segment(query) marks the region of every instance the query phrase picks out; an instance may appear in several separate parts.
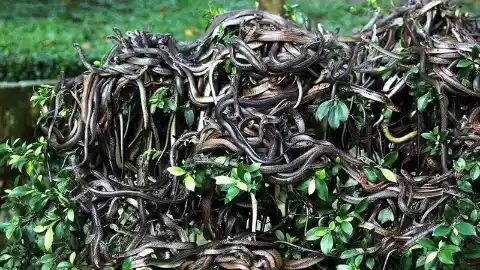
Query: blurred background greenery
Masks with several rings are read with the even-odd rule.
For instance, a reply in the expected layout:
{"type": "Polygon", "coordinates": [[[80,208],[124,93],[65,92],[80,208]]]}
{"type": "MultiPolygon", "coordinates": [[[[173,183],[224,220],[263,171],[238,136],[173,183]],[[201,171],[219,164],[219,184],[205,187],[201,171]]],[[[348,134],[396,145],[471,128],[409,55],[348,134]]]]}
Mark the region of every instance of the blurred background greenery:
{"type": "MultiPolygon", "coordinates": [[[[234,1],[224,0],[197,1],[179,0],[137,0],[133,1],[123,0],[72,0],[28,1],[2,0],[0,4],[0,71],[0,81],[13,81],[39,79],[56,79],[61,69],[69,75],[80,74],[84,69],[72,45],[75,41],[82,46],[89,60],[101,59],[111,46],[111,42],[104,38],[112,33],[112,27],[117,27],[123,31],[139,29],[155,32],[170,33],[178,40],[191,40],[202,32],[208,20],[204,15],[217,8],[228,10],[255,8],[255,0],[238,0],[234,1]]],[[[287,0],[285,4],[292,5],[298,4],[298,10],[321,23],[329,30],[340,26],[342,34],[348,34],[369,20],[373,12],[366,7],[371,0],[287,0]]],[[[406,0],[377,0],[379,6],[387,11],[393,5],[400,5],[406,0]]],[[[480,0],[463,0],[467,10],[479,10],[480,0]]]]}

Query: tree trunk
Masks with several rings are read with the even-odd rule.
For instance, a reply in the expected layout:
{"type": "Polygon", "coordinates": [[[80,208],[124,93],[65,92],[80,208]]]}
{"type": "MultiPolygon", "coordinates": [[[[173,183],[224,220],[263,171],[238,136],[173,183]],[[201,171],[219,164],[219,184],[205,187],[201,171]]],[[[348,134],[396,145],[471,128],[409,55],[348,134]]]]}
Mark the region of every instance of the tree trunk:
{"type": "Polygon", "coordinates": [[[283,8],[284,0],[259,0],[259,8],[261,9],[269,12],[275,14],[283,15],[283,8]]]}

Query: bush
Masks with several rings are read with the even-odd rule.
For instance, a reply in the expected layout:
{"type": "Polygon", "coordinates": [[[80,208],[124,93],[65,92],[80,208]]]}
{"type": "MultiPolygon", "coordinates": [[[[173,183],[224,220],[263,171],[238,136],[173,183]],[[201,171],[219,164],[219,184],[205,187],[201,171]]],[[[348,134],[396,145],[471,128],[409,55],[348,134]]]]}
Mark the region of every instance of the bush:
{"type": "MultiPolygon", "coordinates": [[[[2,207],[12,212],[13,218],[0,225],[9,241],[0,258],[4,268],[115,268],[130,269],[144,266],[166,268],[248,267],[299,269],[324,266],[344,270],[386,268],[387,262],[395,269],[474,269],[480,256],[480,204],[477,197],[480,166],[478,150],[480,79],[480,46],[475,43],[450,42],[449,35],[477,41],[478,24],[446,3],[434,2],[426,7],[412,5],[405,15],[397,14],[386,23],[391,29],[367,27],[363,33],[345,41],[337,40],[335,33],[301,29],[293,22],[263,14],[242,14],[249,22],[234,19],[231,25],[219,24],[208,38],[191,50],[175,51],[175,41],[168,35],[154,35],[140,31],[123,40],[117,31],[117,62],[95,63],[84,75],[62,80],[56,87],[39,87],[31,100],[43,109],[39,127],[48,136],[30,144],[12,140],[0,145],[0,163],[20,172],[2,207]],[[426,31],[417,22],[431,20],[426,31]],[[242,38],[260,41],[246,46],[242,38]],[[215,46],[216,50],[206,50],[205,44],[215,46]],[[213,87],[211,96],[206,91],[206,86],[213,87]]],[[[287,14],[292,18],[300,18],[291,6],[287,14]]]]}

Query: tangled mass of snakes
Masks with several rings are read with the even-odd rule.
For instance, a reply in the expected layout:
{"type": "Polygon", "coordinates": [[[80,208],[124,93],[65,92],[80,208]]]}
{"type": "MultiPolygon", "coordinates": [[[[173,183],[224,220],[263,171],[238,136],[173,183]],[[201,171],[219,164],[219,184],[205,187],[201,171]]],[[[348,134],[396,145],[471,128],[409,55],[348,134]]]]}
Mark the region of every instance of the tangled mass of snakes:
{"type": "MultiPolygon", "coordinates": [[[[54,152],[63,157],[72,182],[71,196],[77,205],[77,214],[83,218],[86,246],[80,254],[96,268],[118,267],[128,258],[134,267],[194,269],[333,269],[347,260],[340,255],[346,250],[356,250],[369,265],[386,269],[400,261],[405,252],[446,222],[443,215],[446,208],[456,209],[466,202],[478,203],[477,167],[467,168],[479,156],[480,134],[480,51],[477,19],[457,11],[456,7],[445,1],[433,1],[423,4],[414,1],[387,14],[377,14],[359,32],[342,37],[337,29],[330,31],[308,22],[301,26],[286,18],[259,10],[242,10],[223,13],[213,17],[199,39],[189,42],[176,41],[170,34],[155,34],[139,30],[122,32],[114,27],[113,46],[101,62],[89,63],[79,45],[74,45],[87,71],[75,77],[61,79],[55,87],[55,97],[44,106],[41,128],[54,152]]],[[[474,235],[463,240],[465,248],[479,246],[480,238],[474,235]]]]}

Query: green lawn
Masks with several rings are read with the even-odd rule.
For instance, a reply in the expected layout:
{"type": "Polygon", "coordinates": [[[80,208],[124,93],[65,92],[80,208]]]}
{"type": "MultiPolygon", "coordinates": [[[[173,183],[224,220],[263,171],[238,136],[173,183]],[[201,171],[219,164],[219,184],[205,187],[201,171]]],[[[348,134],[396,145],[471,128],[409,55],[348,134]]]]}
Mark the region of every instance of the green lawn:
{"type": "MultiPolygon", "coordinates": [[[[255,7],[254,0],[240,0],[232,1],[224,0],[198,1],[176,0],[146,0],[134,1],[92,0],[86,1],[64,0],[51,1],[47,4],[34,0],[26,1],[2,0],[0,4],[0,70],[0,81],[15,81],[27,79],[56,78],[62,68],[70,75],[84,71],[72,45],[75,41],[82,45],[89,60],[99,59],[107,52],[112,43],[104,38],[112,32],[112,27],[117,27],[124,31],[136,29],[172,33],[177,40],[194,39],[203,29],[206,23],[204,15],[210,8],[222,8],[229,10],[255,7]]],[[[299,4],[299,9],[320,22],[329,30],[339,26],[346,35],[355,27],[360,26],[370,18],[371,13],[352,14],[350,7],[356,5],[347,1],[331,0],[314,1],[302,0],[291,0],[289,4],[299,4]]],[[[382,5],[389,6],[390,0],[382,1],[382,5]]]]}

